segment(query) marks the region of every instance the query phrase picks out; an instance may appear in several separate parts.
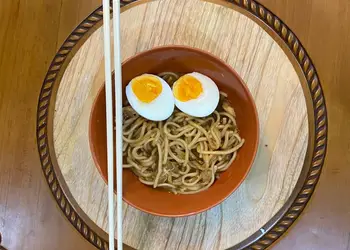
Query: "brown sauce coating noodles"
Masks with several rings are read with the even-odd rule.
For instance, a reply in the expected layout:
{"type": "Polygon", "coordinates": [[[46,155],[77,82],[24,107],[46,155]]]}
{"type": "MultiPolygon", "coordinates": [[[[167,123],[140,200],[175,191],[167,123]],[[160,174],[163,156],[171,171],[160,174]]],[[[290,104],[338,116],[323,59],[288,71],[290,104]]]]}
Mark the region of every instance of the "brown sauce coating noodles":
{"type": "MultiPolygon", "coordinates": [[[[123,108],[123,150],[124,162],[123,167],[131,169],[138,177],[141,182],[154,188],[164,188],[176,194],[192,194],[200,192],[209,188],[219,176],[219,174],[227,169],[235,159],[238,151],[244,145],[244,140],[240,136],[236,123],[234,110],[227,100],[227,95],[221,92],[219,105],[212,115],[202,118],[192,117],[176,109],[170,118],[165,121],[159,122],[150,121],[140,116],[128,105],[123,108]]],[[[159,75],[168,81],[170,74],[171,84],[178,75],[174,73],[166,73],[159,75]]]]}

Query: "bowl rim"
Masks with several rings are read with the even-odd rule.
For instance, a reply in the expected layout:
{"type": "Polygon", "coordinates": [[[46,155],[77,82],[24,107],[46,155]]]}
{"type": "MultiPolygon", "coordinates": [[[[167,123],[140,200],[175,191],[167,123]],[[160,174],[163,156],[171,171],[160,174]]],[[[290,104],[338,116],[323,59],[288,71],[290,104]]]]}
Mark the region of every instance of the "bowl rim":
{"type": "MultiPolygon", "coordinates": [[[[248,95],[249,103],[251,103],[256,121],[255,131],[257,136],[254,144],[253,151],[253,156],[250,160],[247,168],[244,174],[237,183],[237,185],[225,195],[218,199],[210,205],[198,210],[193,212],[181,213],[165,213],[149,211],[130,201],[124,198],[124,194],[122,197],[123,201],[129,205],[143,212],[157,216],[175,218],[183,217],[187,216],[196,215],[206,211],[220,204],[224,201],[236,191],[247,177],[255,161],[258,149],[260,138],[260,127],[259,118],[256,106],[255,101],[251,93],[244,80],[240,76],[234,69],[233,67],[217,56],[211,53],[198,48],[193,47],[184,45],[163,45],[161,46],[157,46],[138,53],[124,60],[121,65],[123,66],[130,61],[136,58],[147,54],[154,51],[159,51],[171,49],[180,49],[185,50],[192,51],[203,54],[210,57],[214,59],[227,68],[230,72],[234,74],[243,88],[246,94],[248,95]]],[[[108,180],[104,176],[102,172],[101,168],[98,162],[95,152],[93,148],[92,137],[92,115],[97,103],[98,98],[101,94],[101,93],[105,88],[105,84],[104,82],[97,92],[91,107],[89,118],[88,132],[89,142],[89,146],[94,163],[104,182],[108,185],[108,180]]],[[[116,195],[116,191],[114,188],[114,192],[116,195]]],[[[112,75],[115,74],[113,70],[112,75]]]]}

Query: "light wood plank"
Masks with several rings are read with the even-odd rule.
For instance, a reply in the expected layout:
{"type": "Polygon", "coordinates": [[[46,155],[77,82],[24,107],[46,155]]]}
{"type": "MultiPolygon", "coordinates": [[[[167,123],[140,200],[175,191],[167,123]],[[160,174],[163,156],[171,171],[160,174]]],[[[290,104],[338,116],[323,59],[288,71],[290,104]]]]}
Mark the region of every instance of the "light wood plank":
{"type": "MultiPolygon", "coordinates": [[[[140,5],[122,14],[122,43],[123,59],[158,45],[176,43],[204,49],[218,56],[234,67],[247,84],[255,99],[259,115],[261,136],[257,159],[248,177],[235,193],[220,205],[203,214],[179,219],[162,218],[149,215],[125,205],[124,234],[125,243],[140,249],[223,249],[237,244],[262,227],[281,207],[289,196],[298,178],[305,156],[308,134],[305,98],[297,75],[292,65],[280,47],[262,28],[245,16],[233,10],[220,6],[195,0],[188,1],[182,0],[165,0],[140,5]]],[[[98,226],[107,231],[107,187],[93,163],[88,142],[88,122],[92,103],[99,88],[103,83],[102,30],[98,29],[78,52],[68,67],[60,84],[55,108],[54,129],[55,148],[60,168],[71,191],[80,206],[98,226]]]]}

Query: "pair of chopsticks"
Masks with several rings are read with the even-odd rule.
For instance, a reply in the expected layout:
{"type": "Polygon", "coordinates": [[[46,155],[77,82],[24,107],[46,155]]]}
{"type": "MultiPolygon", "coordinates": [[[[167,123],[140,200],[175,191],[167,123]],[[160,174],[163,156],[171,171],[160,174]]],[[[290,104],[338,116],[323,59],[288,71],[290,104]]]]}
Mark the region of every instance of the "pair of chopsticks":
{"type": "MultiPolygon", "coordinates": [[[[113,91],[111,75],[111,57],[110,24],[110,0],[103,0],[103,20],[104,42],[105,70],[105,84],[106,106],[107,143],[107,156],[108,178],[108,198],[109,248],[110,250],[114,250],[114,238],[115,234],[114,227],[114,151],[113,128],[113,91]]],[[[122,91],[121,62],[120,39],[120,0],[113,0],[113,24],[114,42],[113,44],[114,50],[115,82],[115,93],[116,133],[116,165],[117,173],[116,177],[117,181],[117,235],[118,249],[123,249],[122,232],[122,91]]]]}

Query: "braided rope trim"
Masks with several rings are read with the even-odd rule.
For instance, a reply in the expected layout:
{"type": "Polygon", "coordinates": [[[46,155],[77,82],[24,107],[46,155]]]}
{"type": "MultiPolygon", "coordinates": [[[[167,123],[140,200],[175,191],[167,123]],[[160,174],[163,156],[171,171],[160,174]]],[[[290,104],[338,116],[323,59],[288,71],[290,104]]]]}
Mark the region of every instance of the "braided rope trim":
{"type": "MultiPolygon", "coordinates": [[[[73,48],[86,34],[92,28],[103,19],[103,12],[102,7],[99,7],[84,20],[75,29],[69,36],[62,45],[52,61],[43,83],[39,97],[37,112],[37,124],[36,128],[37,132],[37,143],[42,169],[45,177],[53,195],[58,205],[64,214],[74,227],[79,231],[81,235],[97,248],[103,250],[108,250],[108,242],[101,237],[88,226],[73,207],[64,193],[55,173],[52,163],[49,151],[49,146],[47,128],[49,107],[53,89],[55,83],[58,75],[61,70],[66,70],[61,68],[73,48]]],[[[137,1],[135,0],[126,0],[121,2],[121,7],[123,7],[130,3],[137,1]]]]}
{"type": "Polygon", "coordinates": [[[328,121],[325,100],[317,72],[308,54],[294,33],[281,20],[265,7],[254,0],[228,0],[233,4],[246,10],[257,17],[273,30],[288,46],[295,57],[305,76],[312,99],[313,107],[313,112],[315,120],[315,139],[311,165],[303,186],[291,206],[283,216],[273,227],[262,235],[259,239],[247,246],[247,249],[265,249],[273,244],[278,238],[282,236],[300,215],[311,197],[319,179],[325,158],[327,145],[327,127],[328,121]]]}
{"type": "MultiPolygon", "coordinates": [[[[293,223],[301,213],[310,199],[312,195],[320,176],[325,157],[327,144],[327,113],[324,96],[316,70],[310,58],[298,39],[288,27],[275,15],[262,5],[253,0],[225,0],[235,5],[244,9],[258,18],[274,31],[289,47],[303,71],[303,73],[307,81],[313,104],[313,111],[315,119],[315,136],[314,147],[312,158],[312,163],[302,188],[292,205],[283,216],[271,229],[258,239],[247,247],[247,249],[264,249],[272,245],[293,223]]],[[[78,26],[68,37],[59,50],[52,61],[43,83],[39,97],[37,112],[37,143],[42,169],[47,182],[58,205],[71,223],[81,234],[85,238],[92,244],[99,249],[104,250],[108,249],[108,242],[94,232],[83,220],[70,203],[63,191],[54,171],[50,156],[47,129],[48,117],[48,113],[53,87],[56,81],[58,74],[61,70],[66,70],[61,68],[67,57],[73,48],[84,35],[93,27],[102,20],[102,7],[99,7],[82,22],[78,26]]],[[[136,0],[125,0],[121,2],[121,8],[126,6],[131,3],[138,1],[136,0]]]]}

